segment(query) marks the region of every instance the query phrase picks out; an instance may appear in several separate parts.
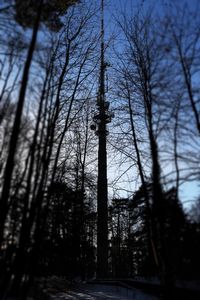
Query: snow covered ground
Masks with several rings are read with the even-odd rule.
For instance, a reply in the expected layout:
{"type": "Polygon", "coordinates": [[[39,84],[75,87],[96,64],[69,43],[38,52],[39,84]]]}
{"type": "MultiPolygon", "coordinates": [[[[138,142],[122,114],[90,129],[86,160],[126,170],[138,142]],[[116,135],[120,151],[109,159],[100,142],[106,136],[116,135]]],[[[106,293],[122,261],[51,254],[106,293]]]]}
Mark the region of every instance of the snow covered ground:
{"type": "Polygon", "coordinates": [[[51,295],[50,299],[53,300],[82,300],[116,300],[157,300],[160,298],[155,296],[149,295],[137,289],[130,289],[122,287],[106,285],[98,284],[80,284],[75,288],[69,291],[59,293],[55,295],[51,295]]]}

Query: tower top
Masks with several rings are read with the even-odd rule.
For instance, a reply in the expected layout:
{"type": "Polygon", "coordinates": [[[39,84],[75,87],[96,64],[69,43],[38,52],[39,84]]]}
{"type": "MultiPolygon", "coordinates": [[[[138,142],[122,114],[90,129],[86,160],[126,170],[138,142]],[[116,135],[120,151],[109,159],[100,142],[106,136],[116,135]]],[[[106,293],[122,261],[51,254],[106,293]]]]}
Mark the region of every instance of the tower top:
{"type": "Polygon", "coordinates": [[[101,51],[100,66],[100,70],[99,87],[99,99],[98,99],[100,103],[98,104],[102,105],[105,99],[105,64],[104,59],[105,61],[104,54],[105,49],[104,38],[104,0],[101,0],[101,51]]]}
{"type": "Polygon", "coordinates": [[[104,46],[104,0],[101,0],[101,42],[104,46]]]}

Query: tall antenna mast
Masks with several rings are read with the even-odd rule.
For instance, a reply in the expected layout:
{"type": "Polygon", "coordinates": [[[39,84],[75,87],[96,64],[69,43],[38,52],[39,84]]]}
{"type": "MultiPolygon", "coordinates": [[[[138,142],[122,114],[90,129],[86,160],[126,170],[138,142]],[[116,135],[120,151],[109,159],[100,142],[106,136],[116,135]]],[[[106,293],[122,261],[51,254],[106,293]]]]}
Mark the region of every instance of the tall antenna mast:
{"type": "Polygon", "coordinates": [[[91,125],[91,129],[95,130],[99,138],[98,161],[98,172],[97,195],[97,278],[106,278],[108,275],[108,198],[107,175],[107,156],[106,145],[108,132],[107,129],[107,123],[111,122],[112,114],[108,110],[109,106],[109,102],[105,100],[105,73],[107,64],[105,63],[105,59],[104,55],[105,51],[104,36],[104,0],[101,0],[101,52],[100,67],[99,86],[97,98],[97,111],[93,119],[95,124],[91,125]]]}

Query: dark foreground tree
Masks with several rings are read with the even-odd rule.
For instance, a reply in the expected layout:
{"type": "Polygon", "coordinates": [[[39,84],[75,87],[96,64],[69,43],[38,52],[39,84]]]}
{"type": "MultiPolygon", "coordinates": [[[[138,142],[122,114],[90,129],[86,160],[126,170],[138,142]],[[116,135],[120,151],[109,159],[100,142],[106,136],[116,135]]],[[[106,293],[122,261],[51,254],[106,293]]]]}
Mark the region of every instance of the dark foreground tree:
{"type": "Polygon", "coordinates": [[[70,2],[66,2],[52,3],[41,0],[37,2],[33,1],[28,2],[26,1],[16,1],[15,6],[15,13],[16,19],[19,24],[23,26],[33,27],[32,36],[30,42],[24,67],[19,95],[17,105],[16,113],[13,125],[9,146],[7,159],[4,174],[4,179],[2,191],[1,195],[0,208],[0,245],[2,244],[4,227],[9,205],[9,195],[12,177],[14,166],[14,161],[20,129],[22,115],[26,93],[30,69],[40,24],[42,21],[48,23],[48,25],[52,25],[52,23],[56,22],[57,27],[53,26],[52,29],[59,30],[61,25],[60,16],[64,14],[69,6],[77,1],[70,2]]]}

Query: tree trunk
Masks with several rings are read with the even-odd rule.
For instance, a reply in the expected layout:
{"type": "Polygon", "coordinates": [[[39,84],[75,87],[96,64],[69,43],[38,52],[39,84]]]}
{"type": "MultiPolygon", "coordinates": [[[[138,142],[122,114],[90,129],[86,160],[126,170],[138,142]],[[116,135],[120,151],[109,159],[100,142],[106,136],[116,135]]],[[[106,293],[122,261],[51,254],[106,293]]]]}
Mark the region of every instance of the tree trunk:
{"type": "Polygon", "coordinates": [[[2,193],[0,201],[0,248],[3,241],[4,226],[8,211],[9,203],[9,197],[13,171],[15,163],[14,161],[15,155],[17,148],[17,144],[20,131],[20,127],[23,109],[28,82],[30,69],[34,51],[36,42],[37,40],[37,36],[39,28],[42,5],[43,1],[41,0],[40,5],[35,23],[33,29],[31,41],[29,47],[23,73],[22,81],[20,90],[16,113],[14,122],[10,141],[9,146],[9,151],[5,168],[4,177],[4,182],[2,190],[2,193]]]}

